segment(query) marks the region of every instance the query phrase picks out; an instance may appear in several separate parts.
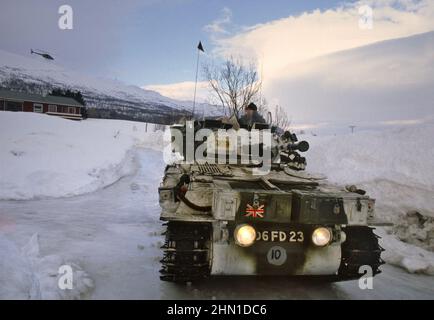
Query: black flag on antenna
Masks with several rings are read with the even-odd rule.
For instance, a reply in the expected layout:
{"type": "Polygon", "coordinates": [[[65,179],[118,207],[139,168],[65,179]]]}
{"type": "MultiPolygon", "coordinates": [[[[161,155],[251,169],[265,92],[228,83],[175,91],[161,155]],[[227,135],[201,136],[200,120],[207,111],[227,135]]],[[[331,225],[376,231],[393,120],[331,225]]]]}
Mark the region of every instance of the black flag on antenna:
{"type": "Polygon", "coordinates": [[[198,51],[197,52],[196,73],[195,83],[194,92],[193,105],[192,114],[192,118],[194,118],[195,113],[196,97],[197,85],[198,77],[199,63],[200,53],[199,51],[205,52],[202,44],[200,40],[197,47],[198,51]]]}

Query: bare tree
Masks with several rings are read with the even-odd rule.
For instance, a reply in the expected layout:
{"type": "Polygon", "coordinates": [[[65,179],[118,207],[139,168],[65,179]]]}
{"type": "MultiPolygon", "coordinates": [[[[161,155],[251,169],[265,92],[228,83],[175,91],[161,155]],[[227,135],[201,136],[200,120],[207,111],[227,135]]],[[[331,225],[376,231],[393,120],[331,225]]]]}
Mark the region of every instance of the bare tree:
{"type": "Polygon", "coordinates": [[[274,109],[273,116],[273,125],[277,126],[277,127],[282,129],[285,130],[289,129],[290,123],[291,125],[291,120],[288,116],[287,111],[286,113],[285,109],[278,105],[276,105],[274,109]]]}
{"type": "Polygon", "coordinates": [[[268,114],[271,113],[271,116],[273,116],[272,112],[271,112],[267,101],[261,94],[259,98],[255,100],[256,105],[257,103],[258,110],[257,110],[259,114],[260,114],[266,119],[268,118],[268,114]]]}
{"type": "Polygon", "coordinates": [[[225,110],[229,111],[229,115],[236,115],[238,118],[240,111],[250,103],[256,100],[261,87],[261,83],[258,79],[258,75],[256,68],[253,64],[245,65],[241,59],[235,59],[232,57],[219,66],[206,65],[204,68],[204,73],[207,80],[214,95],[221,104],[225,110]]]}
{"type": "Polygon", "coordinates": [[[258,102],[258,111],[266,120],[270,114],[271,118],[271,125],[279,128],[283,130],[288,130],[291,124],[291,120],[287,113],[285,109],[278,105],[273,107],[269,106],[265,98],[262,98],[256,102],[258,102]]]}
{"type": "Polygon", "coordinates": [[[271,115],[271,125],[279,128],[283,130],[289,130],[289,128],[291,124],[291,120],[284,108],[278,105],[277,104],[274,108],[268,105],[265,99],[262,99],[260,105],[259,103],[258,111],[263,117],[267,119],[269,115],[270,117],[271,115]]]}

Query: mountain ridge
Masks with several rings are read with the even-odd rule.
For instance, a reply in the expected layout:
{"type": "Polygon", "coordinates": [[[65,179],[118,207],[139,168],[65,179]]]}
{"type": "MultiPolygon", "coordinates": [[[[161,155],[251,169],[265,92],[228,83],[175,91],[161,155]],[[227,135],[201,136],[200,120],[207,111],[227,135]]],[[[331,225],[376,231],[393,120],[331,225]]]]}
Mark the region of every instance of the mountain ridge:
{"type": "MultiPolygon", "coordinates": [[[[185,101],[180,101],[166,97],[154,91],[144,89],[134,85],[126,84],[116,80],[99,78],[85,75],[56,64],[55,62],[42,60],[38,57],[28,57],[0,50],[0,87],[12,90],[41,94],[47,94],[52,90],[56,88],[68,89],[82,92],[90,117],[103,118],[115,118],[162,123],[170,123],[191,114],[192,106],[191,102],[185,101]]],[[[208,104],[198,103],[197,110],[206,110],[205,115],[212,116],[221,114],[218,106],[208,104]]]]}

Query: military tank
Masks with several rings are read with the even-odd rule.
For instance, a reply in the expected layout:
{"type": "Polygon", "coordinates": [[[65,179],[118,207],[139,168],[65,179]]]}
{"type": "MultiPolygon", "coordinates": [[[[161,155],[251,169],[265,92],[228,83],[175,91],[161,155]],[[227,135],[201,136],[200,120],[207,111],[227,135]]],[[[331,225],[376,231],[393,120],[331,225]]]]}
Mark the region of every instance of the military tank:
{"type": "MultiPolygon", "coordinates": [[[[195,141],[194,135],[203,129],[213,132],[233,129],[234,125],[217,120],[203,120],[172,126],[172,153],[177,154],[176,161],[167,165],[159,190],[159,202],[162,209],[160,218],[165,226],[162,265],[160,278],[165,281],[180,282],[194,281],[214,276],[299,276],[318,277],[334,281],[348,280],[360,278],[361,267],[368,268],[373,276],[381,272],[379,268],[384,262],[381,258],[382,251],[373,227],[375,201],[355,186],[341,187],[329,184],[324,177],[306,173],[306,158],[300,154],[309,150],[308,142],[298,140],[296,135],[288,131],[278,134],[276,129],[264,124],[256,124],[251,127],[237,130],[269,132],[272,138],[269,170],[259,175],[254,174],[260,163],[252,161],[240,163],[240,148],[231,146],[227,139],[220,141],[213,136],[215,157],[221,154],[221,149],[228,151],[231,147],[237,151],[236,161],[229,161],[229,156],[218,162],[188,159],[188,140],[194,140],[191,149],[196,150],[210,141],[209,137],[195,141]]],[[[264,153],[264,145],[259,142],[260,152],[264,153]]],[[[251,145],[247,153],[252,151],[251,145]]],[[[206,154],[209,148],[204,148],[206,154]]]]}

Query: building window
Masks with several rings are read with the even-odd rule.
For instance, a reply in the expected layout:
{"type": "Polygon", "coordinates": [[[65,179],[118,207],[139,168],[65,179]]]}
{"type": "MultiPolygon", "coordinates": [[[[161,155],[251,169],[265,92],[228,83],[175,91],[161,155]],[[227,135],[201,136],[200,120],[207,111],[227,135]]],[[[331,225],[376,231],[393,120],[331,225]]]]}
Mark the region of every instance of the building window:
{"type": "Polygon", "coordinates": [[[5,111],[23,111],[23,106],[22,102],[10,101],[6,101],[5,106],[5,111]]]}
{"type": "Polygon", "coordinates": [[[73,114],[75,114],[75,107],[68,107],[68,113],[73,114]]]}
{"type": "Polygon", "coordinates": [[[57,105],[48,105],[48,112],[52,113],[56,113],[57,111],[57,105]]]}
{"type": "Polygon", "coordinates": [[[4,100],[0,100],[0,110],[5,110],[5,101],[4,100]]]}
{"type": "Polygon", "coordinates": [[[41,104],[34,103],[33,106],[33,112],[42,113],[43,111],[43,105],[41,104]]]}

